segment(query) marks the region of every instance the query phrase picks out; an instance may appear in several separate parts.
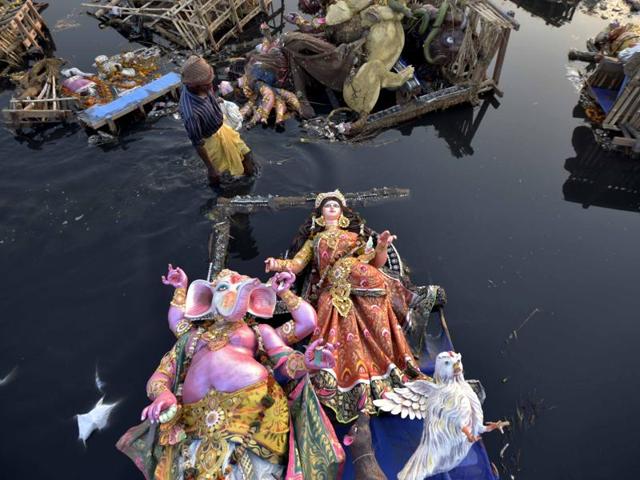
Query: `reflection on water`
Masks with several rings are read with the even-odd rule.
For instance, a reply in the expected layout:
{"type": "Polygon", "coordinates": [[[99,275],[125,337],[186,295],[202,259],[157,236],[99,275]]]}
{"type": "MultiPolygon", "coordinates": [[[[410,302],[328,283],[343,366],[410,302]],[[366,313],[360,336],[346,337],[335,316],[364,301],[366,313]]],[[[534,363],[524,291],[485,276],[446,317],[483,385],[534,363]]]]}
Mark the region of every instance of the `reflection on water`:
{"type": "Polygon", "coordinates": [[[636,161],[602,150],[595,141],[590,128],[586,126],[580,126],[573,131],[572,142],[576,156],[565,161],[565,169],[571,174],[562,187],[565,200],[582,204],[583,208],[594,206],[623,210],[640,211],[640,163],[636,161]]]}
{"type": "Polygon", "coordinates": [[[561,1],[539,0],[513,0],[516,5],[530,13],[534,16],[544,19],[546,24],[556,27],[560,27],[572,21],[574,15],[580,0],[567,0],[561,1]]]}
{"type": "Polygon", "coordinates": [[[414,122],[401,125],[396,129],[404,136],[413,135],[414,129],[429,126],[433,126],[439,138],[445,140],[453,156],[459,158],[474,155],[472,144],[474,138],[490,106],[496,109],[501,105],[494,96],[490,96],[482,101],[479,107],[465,104],[450,108],[446,117],[439,112],[433,112],[414,122]]]}
{"type": "Polygon", "coordinates": [[[258,256],[259,252],[250,222],[250,214],[237,213],[230,216],[230,231],[229,254],[234,258],[242,260],[249,260],[258,256]]]}

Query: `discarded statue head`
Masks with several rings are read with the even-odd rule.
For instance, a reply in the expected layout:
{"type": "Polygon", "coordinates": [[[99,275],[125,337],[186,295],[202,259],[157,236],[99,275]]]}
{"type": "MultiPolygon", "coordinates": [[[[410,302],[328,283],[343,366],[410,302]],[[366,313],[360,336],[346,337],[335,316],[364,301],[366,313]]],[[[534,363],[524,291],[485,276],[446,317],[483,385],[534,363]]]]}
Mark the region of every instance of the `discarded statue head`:
{"type": "Polygon", "coordinates": [[[213,281],[199,280],[192,282],[188,289],[186,299],[185,317],[195,320],[217,315],[226,321],[235,321],[242,320],[247,313],[262,318],[270,318],[273,314],[276,303],[276,295],[273,289],[263,284],[257,279],[242,275],[234,271],[225,269],[220,272],[213,281]]]}

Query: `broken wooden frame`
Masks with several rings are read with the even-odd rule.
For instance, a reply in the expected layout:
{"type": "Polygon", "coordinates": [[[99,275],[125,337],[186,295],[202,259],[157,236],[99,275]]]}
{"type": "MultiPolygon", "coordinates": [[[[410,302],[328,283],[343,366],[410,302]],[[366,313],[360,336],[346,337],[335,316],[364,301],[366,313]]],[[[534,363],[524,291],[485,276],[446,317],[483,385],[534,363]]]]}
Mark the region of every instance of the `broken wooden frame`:
{"type": "Polygon", "coordinates": [[[56,97],[55,95],[49,98],[35,99],[10,99],[10,108],[2,110],[5,122],[16,128],[31,127],[38,124],[66,122],[75,119],[75,112],[78,107],[78,100],[72,97],[56,97]]]}
{"type": "Polygon", "coordinates": [[[623,87],[625,80],[625,74],[623,64],[617,59],[606,57],[598,63],[595,70],[586,81],[586,88],[594,98],[597,98],[593,89],[598,88],[614,91],[618,91],[622,88],[614,102],[612,107],[603,120],[602,127],[612,135],[612,145],[635,155],[640,154],[640,68],[631,76],[623,87]]]}
{"type": "Polygon", "coordinates": [[[15,6],[16,2],[0,1],[0,74],[6,73],[11,70],[24,68],[27,51],[35,48],[43,52],[49,41],[45,23],[31,0],[26,0],[21,4],[15,6]]]}
{"type": "Polygon", "coordinates": [[[97,10],[92,14],[102,20],[119,22],[123,24],[141,22],[143,27],[182,47],[194,50],[200,47],[208,48],[216,52],[228,41],[243,32],[248,23],[262,13],[269,15],[273,14],[272,0],[146,0],[103,0],[101,4],[82,3],[82,6],[97,10]]]}

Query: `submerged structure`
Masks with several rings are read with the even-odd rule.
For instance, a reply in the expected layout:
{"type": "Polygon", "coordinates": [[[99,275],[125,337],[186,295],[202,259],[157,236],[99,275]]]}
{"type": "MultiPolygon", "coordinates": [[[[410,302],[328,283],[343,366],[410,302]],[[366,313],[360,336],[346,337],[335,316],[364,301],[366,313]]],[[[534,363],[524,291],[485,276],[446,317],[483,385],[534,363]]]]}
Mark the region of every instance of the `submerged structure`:
{"type": "Polygon", "coordinates": [[[172,1],[162,0],[135,0],[131,1],[117,0],[104,0],[100,3],[83,3],[82,5],[90,9],[95,17],[116,27],[150,31],[181,47],[192,49],[203,48],[216,52],[231,39],[242,33],[249,23],[261,13],[268,14],[272,12],[272,0],[176,0],[172,1]]]}
{"type": "Polygon", "coordinates": [[[43,55],[51,42],[46,25],[39,12],[46,5],[35,4],[30,0],[16,1],[0,0],[0,77],[14,70],[19,70],[26,66],[26,60],[30,53],[37,53],[43,55]]]}
{"type": "Polygon", "coordinates": [[[587,52],[569,51],[569,59],[584,61],[589,64],[585,72],[585,79],[580,98],[580,103],[588,120],[592,125],[596,140],[606,150],[619,150],[634,157],[640,155],[640,25],[632,23],[621,25],[614,22],[587,43],[587,52]]]}
{"type": "Polygon", "coordinates": [[[370,137],[379,131],[419,117],[429,112],[468,102],[477,104],[482,93],[493,92],[502,96],[499,84],[511,31],[520,27],[512,14],[505,12],[489,0],[435,0],[407,3],[395,0],[391,2],[342,0],[331,4],[309,1],[299,1],[300,11],[313,16],[310,20],[297,13],[289,13],[284,18],[298,29],[278,36],[263,28],[264,40],[241,61],[237,61],[230,70],[230,85],[222,92],[245,106],[242,110],[249,126],[256,123],[268,124],[274,111],[277,125],[282,124],[289,115],[296,115],[305,120],[314,119],[303,124],[308,130],[331,139],[360,139],[370,137]],[[327,115],[318,116],[313,107],[328,100],[333,110],[327,115]]]}

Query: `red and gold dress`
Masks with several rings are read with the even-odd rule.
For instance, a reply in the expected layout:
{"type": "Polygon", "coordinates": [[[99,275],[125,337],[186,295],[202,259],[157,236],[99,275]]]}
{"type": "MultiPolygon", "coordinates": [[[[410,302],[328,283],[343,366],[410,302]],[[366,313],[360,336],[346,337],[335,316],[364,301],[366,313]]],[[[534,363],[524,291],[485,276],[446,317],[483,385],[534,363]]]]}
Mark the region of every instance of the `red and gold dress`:
{"type": "Polygon", "coordinates": [[[321,402],[335,412],[338,421],[344,423],[354,420],[363,409],[372,414],[377,411],[371,400],[381,397],[384,391],[390,387],[402,385],[405,374],[415,376],[419,374],[411,350],[403,333],[401,324],[408,309],[408,305],[414,295],[397,280],[387,275],[369,263],[375,256],[375,251],[365,252],[364,242],[353,232],[337,229],[324,231],[307,241],[291,262],[302,268],[312,261],[314,266],[315,304],[318,315],[318,326],[310,341],[320,338],[337,346],[335,353],[336,363],[334,369],[323,369],[312,377],[313,385],[321,402]]]}

